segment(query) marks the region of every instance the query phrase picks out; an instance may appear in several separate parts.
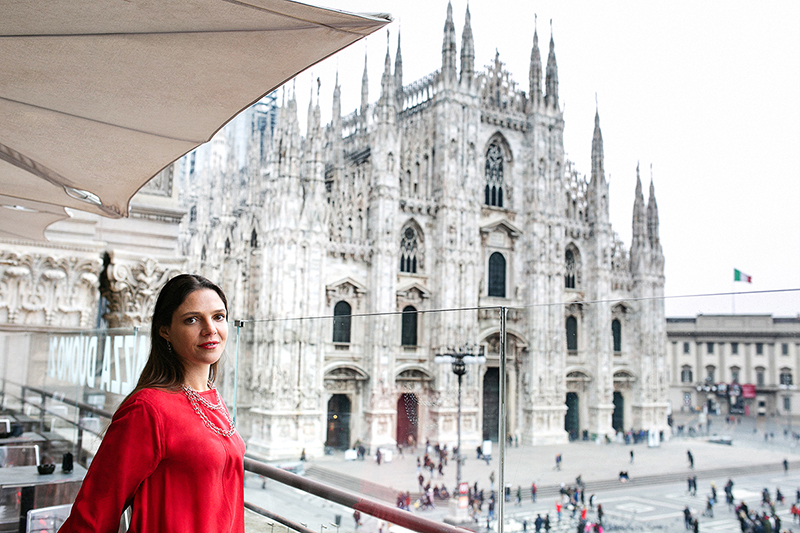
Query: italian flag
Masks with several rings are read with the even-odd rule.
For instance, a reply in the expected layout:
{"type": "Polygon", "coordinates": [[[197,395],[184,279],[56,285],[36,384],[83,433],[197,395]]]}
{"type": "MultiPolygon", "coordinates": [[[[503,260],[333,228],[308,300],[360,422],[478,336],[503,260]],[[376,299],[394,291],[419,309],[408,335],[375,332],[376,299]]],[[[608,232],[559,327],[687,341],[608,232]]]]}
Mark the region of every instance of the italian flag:
{"type": "Polygon", "coordinates": [[[737,282],[741,282],[752,283],[752,276],[746,274],[742,272],[737,269],[734,269],[734,281],[737,282]]]}

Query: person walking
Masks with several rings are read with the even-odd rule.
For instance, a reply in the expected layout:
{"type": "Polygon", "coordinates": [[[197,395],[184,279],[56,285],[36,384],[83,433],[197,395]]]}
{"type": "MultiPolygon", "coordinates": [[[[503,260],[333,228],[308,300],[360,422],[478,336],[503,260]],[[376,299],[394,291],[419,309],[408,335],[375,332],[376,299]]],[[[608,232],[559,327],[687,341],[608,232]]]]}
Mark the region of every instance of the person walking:
{"type": "Polygon", "coordinates": [[[521,486],[518,486],[516,493],[516,503],[515,501],[516,506],[520,506],[521,505],[521,501],[522,493],[521,486]]]}
{"type": "Polygon", "coordinates": [[[632,449],[630,452],[630,464],[633,464],[634,462],[634,452],[632,449]]]}
{"type": "Polygon", "coordinates": [[[789,464],[787,459],[784,459],[783,462],[784,473],[787,474],[788,474],[789,464]]]}
{"type": "Polygon", "coordinates": [[[687,456],[689,463],[690,468],[693,469],[694,467],[694,459],[693,455],[690,450],[687,450],[687,456]]]}
{"type": "Polygon", "coordinates": [[[355,524],[355,529],[358,530],[358,529],[361,525],[361,515],[360,511],[356,510],[355,510],[353,514],[353,516],[355,524]]]}
{"type": "Polygon", "coordinates": [[[604,514],[604,512],[602,508],[602,504],[598,504],[597,509],[597,515],[598,523],[602,525],[603,518],[604,514]]]}
{"type": "Polygon", "coordinates": [[[531,501],[535,503],[537,498],[537,487],[535,482],[533,482],[531,486],[531,501]]]}
{"type": "Polygon", "coordinates": [[[544,522],[544,521],[539,513],[537,516],[534,522],[535,531],[536,533],[540,533],[541,531],[542,526],[544,522]]]}

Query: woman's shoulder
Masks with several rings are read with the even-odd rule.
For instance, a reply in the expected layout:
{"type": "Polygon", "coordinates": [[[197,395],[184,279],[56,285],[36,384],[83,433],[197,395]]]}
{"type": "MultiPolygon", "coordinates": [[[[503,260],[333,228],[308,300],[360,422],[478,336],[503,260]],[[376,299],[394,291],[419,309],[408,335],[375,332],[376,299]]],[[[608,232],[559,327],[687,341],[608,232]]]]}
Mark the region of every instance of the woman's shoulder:
{"type": "Polygon", "coordinates": [[[133,393],[120,405],[120,409],[140,405],[150,406],[158,408],[167,405],[173,404],[176,400],[180,400],[182,394],[177,390],[173,390],[162,388],[144,388],[133,393]]]}

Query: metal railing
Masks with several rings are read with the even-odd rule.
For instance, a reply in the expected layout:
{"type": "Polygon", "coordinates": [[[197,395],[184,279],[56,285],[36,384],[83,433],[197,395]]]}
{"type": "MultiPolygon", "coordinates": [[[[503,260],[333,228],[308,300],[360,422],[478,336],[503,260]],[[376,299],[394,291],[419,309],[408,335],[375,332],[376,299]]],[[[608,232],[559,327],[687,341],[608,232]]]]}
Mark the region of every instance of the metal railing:
{"type": "MultiPolygon", "coordinates": [[[[424,518],[407,511],[374,501],[321,482],[317,482],[246,456],[244,460],[244,471],[253,473],[316,496],[330,502],[342,505],[374,517],[420,533],[464,533],[468,530],[424,518]]],[[[43,389],[23,385],[3,379],[3,386],[0,392],[0,400],[5,406],[5,397],[9,396],[20,401],[23,410],[26,405],[31,405],[40,411],[40,426],[43,430],[45,426],[44,418],[45,414],[62,419],[78,429],[75,455],[78,462],[85,465],[88,458],[83,449],[83,431],[96,435],[101,434],[76,422],[72,419],[47,409],[48,400],[57,401],[75,408],[79,411],[79,420],[89,413],[108,420],[112,418],[112,413],[43,389]],[[20,387],[20,395],[10,394],[5,385],[20,387]],[[27,393],[33,393],[37,399],[41,397],[41,403],[32,401],[27,393]]],[[[249,502],[245,502],[245,508],[300,533],[319,533],[307,527],[249,502]]]]}

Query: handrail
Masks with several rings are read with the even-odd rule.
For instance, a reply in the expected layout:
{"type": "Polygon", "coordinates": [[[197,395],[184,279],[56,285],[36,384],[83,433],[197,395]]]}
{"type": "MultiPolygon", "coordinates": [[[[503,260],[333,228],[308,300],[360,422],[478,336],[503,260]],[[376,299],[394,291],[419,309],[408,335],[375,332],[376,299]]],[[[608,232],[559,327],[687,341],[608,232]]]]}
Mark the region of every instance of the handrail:
{"type": "MultiPolygon", "coordinates": [[[[113,417],[113,413],[97,408],[89,404],[70,399],[61,395],[61,394],[50,392],[39,388],[21,384],[11,381],[3,379],[4,384],[6,383],[20,387],[24,391],[31,391],[46,397],[51,398],[74,407],[78,408],[82,411],[89,412],[105,418],[111,419],[113,417]]],[[[31,404],[40,409],[40,411],[43,407],[35,404],[31,404]]],[[[5,395],[10,393],[4,392],[5,395]]]]}
{"type": "Polygon", "coordinates": [[[423,518],[404,510],[393,507],[311,480],[276,467],[259,462],[246,456],[244,460],[245,470],[264,476],[289,486],[359,511],[402,527],[422,533],[472,533],[465,529],[423,518]]]}
{"type": "MultiPolygon", "coordinates": [[[[245,470],[271,479],[332,502],[337,503],[377,518],[420,533],[472,533],[465,529],[423,518],[409,512],[356,495],[326,484],[314,481],[245,456],[244,463],[245,470]]],[[[18,399],[25,403],[24,393],[29,391],[47,398],[52,398],[63,403],[108,419],[112,418],[113,414],[84,403],[34,387],[23,385],[3,379],[3,394],[18,398],[5,390],[5,384],[11,384],[21,388],[23,397],[18,399]]],[[[245,502],[246,508],[300,533],[318,533],[306,527],[251,503],[245,502]]],[[[85,430],[94,433],[71,420],[56,414],[49,413],[79,427],[79,446],[82,439],[80,433],[85,430]]],[[[32,404],[42,412],[49,412],[44,403],[40,405],[32,404]]]]}
{"type": "Polygon", "coordinates": [[[288,528],[299,532],[300,533],[320,533],[322,532],[317,532],[303,525],[283,517],[254,504],[248,502],[244,502],[244,507],[261,515],[280,523],[288,528]]]}

